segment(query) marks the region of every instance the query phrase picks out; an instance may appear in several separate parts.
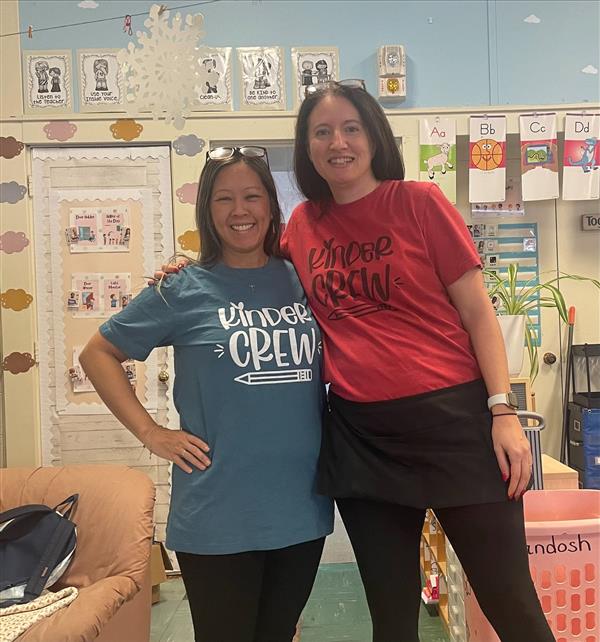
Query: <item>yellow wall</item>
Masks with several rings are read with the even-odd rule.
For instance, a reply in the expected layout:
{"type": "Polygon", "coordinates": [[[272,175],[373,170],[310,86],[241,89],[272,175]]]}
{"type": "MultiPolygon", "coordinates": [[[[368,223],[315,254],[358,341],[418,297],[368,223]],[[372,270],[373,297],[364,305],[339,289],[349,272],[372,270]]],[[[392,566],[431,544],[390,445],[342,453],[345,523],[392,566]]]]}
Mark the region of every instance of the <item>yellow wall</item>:
{"type": "MultiPolygon", "coordinates": [[[[77,135],[62,145],[150,144],[169,143],[183,133],[194,133],[209,144],[210,140],[267,141],[292,141],[295,117],[293,112],[248,112],[218,113],[195,113],[182,132],[145,116],[135,118],[144,127],[141,135],[130,143],[114,139],[109,128],[122,114],[72,114],[53,119],[69,120],[77,126],[77,135]]],[[[31,198],[27,197],[16,204],[2,204],[2,230],[23,231],[31,242],[24,251],[12,254],[0,253],[3,292],[10,288],[23,288],[34,296],[34,302],[24,311],[3,310],[1,319],[4,356],[14,351],[35,353],[37,340],[36,321],[34,257],[31,198]]],[[[34,367],[27,372],[15,375],[5,371],[5,400],[7,465],[32,465],[40,462],[40,432],[38,402],[38,369],[34,367]]],[[[23,115],[19,37],[0,38],[2,83],[0,132],[2,136],[12,136],[28,145],[60,145],[48,140],[43,128],[49,117],[23,115]]],[[[599,235],[578,233],[578,213],[591,212],[590,204],[559,202],[559,238],[563,238],[561,268],[596,275],[600,272],[599,235]]],[[[428,111],[412,109],[388,112],[394,132],[403,138],[408,178],[417,178],[419,116],[444,113],[456,118],[458,135],[468,134],[468,116],[478,111],[472,108],[428,111]]],[[[546,413],[553,424],[560,422],[560,378],[555,371],[545,380],[541,377],[538,386],[538,409],[546,413]]],[[[589,341],[597,340],[600,335],[598,316],[594,314],[600,307],[600,297],[594,295],[591,312],[583,312],[585,303],[591,297],[580,289],[571,289],[581,309],[579,321],[582,337],[589,341]]],[[[193,158],[172,154],[173,195],[178,185],[197,181],[203,160],[203,153],[193,158]]],[[[11,160],[0,159],[1,180],[27,184],[30,157],[28,148],[11,160]]],[[[180,203],[174,196],[175,238],[194,227],[193,205],[180,203]]],[[[16,0],[3,0],[0,4],[2,32],[18,31],[18,9],[16,0]]],[[[518,114],[535,109],[530,106],[485,108],[488,114],[506,113],[508,133],[518,133],[518,114]]],[[[559,127],[562,131],[565,112],[591,108],[587,105],[544,106],[544,110],[557,111],[559,127]]],[[[553,350],[558,353],[559,325],[554,321],[555,330],[543,328],[553,350]]],[[[554,438],[550,450],[555,452],[557,442],[554,438]]]]}

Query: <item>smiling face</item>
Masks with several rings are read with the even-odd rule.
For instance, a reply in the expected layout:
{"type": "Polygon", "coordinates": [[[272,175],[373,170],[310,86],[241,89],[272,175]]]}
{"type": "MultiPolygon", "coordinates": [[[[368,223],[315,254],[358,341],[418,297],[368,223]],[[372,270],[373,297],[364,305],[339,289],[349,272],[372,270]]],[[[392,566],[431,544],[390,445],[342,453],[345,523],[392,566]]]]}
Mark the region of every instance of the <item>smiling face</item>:
{"type": "Polygon", "coordinates": [[[371,163],[373,156],[372,146],[358,112],[351,102],[342,96],[325,95],[311,112],[308,122],[308,153],[316,171],[328,184],[336,202],[343,203],[354,201],[373,191],[378,183],[373,174],[371,163]]]}
{"type": "Polygon", "coordinates": [[[258,174],[243,162],[237,162],[223,168],[216,177],[210,199],[210,211],[214,227],[222,245],[222,262],[231,267],[260,267],[266,263],[267,256],[264,250],[264,241],[272,220],[269,196],[258,174]]]}

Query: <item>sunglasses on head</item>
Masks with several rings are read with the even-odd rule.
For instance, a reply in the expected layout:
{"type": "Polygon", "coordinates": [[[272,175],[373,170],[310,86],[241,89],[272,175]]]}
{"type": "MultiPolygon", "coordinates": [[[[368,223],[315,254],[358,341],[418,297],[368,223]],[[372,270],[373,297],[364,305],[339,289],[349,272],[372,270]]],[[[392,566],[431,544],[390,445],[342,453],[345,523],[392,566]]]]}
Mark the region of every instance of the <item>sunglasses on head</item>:
{"type": "Polygon", "coordinates": [[[221,161],[229,160],[230,159],[237,155],[249,158],[261,158],[269,166],[267,151],[267,149],[261,146],[222,146],[207,151],[206,160],[221,161]]]}
{"type": "Polygon", "coordinates": [[[345,79],[337,81],[333,80],[306,86],[305,89],[305,96],[307,96],[327,89],[333,86],[337,86],[366,91],[366,85],[364,79],[345,79]]]}

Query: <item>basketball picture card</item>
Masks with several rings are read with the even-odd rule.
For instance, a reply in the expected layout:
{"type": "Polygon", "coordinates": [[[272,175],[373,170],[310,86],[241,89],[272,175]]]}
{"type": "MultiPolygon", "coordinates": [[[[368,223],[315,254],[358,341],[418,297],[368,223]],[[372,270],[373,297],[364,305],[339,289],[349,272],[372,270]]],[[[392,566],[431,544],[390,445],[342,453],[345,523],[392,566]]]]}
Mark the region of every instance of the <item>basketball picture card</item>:
{"type": "Polygon", "coordinates": [[[580,114],[566,114],[565,119],[565,137],[563,163],[563,200],[594,200],[600,198],[600,113],[582,113],[580,114]]]}
{"type": "Polygon", "coordinates": [[[506,166],[506,119],[504,115],[491,117],[485,116],[471,116],[469,120],[470,139],[469,148],[469,199],[471,203],[494,202],[503,202],[505,198],[506,166]]]}
{"type": "Polygon", "coordinates": [[[439,116],[420,119],[420,155],[419,180],[426,182],[433,182],[437,184],[451,203],[456,204],[456,120],[452,118],[443,118],[439,116]]]}
{"type": "Polygon", "coordinates": [[[558,162],[556,113],[520,114],[520,156],[522,195],[523,201],[529,201],[555,199],[559,197],[558,162]]]}

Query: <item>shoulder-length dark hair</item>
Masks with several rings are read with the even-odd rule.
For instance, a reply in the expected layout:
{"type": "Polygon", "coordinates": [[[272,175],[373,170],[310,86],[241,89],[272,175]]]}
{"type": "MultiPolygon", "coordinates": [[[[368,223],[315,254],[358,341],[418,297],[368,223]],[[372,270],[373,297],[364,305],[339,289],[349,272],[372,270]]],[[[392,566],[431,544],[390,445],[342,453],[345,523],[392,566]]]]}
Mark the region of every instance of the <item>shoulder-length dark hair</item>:
{"type": "Polygon", "coordinates": [[[386,115],[377,101],[366,91],[360,88],[352,87],[332,83],[325,88],[308,95],[301,105],[297,119],[296,126],[294,152],[294,170],[298,187],[308,200],[323,202],[332,199],[332,194],[328,184],[317,172],[309,156],[309,135],[308,126],[310,115],[314,109],[325,96],[338,96],[347,99],[356,109],[365,128],[374,153],[371,166],[375,178],[380,181],[389,179],[404,180],[404,163],[386,115]]]}
{"type": "Polygon", "coordinates": [[[271,224],[266,234],[263,247],[267,256],[280,256],[279,246],[281,233],[281,223],[282,217],[274,181],[271,172],[263,159],[236,155],[230,159],[224,160],[207,160],[200,177],[198,195],[196,205],[196,224],[200,237],[200,250],[198,258],[198,264],[207,267],[213,266],[222,259],[222,242],[215,228],[211,213],[211,198],[217,176],[224,168],[241,162],[245,164],[256,173],[268,194],[271,217],[271,224]]]}

